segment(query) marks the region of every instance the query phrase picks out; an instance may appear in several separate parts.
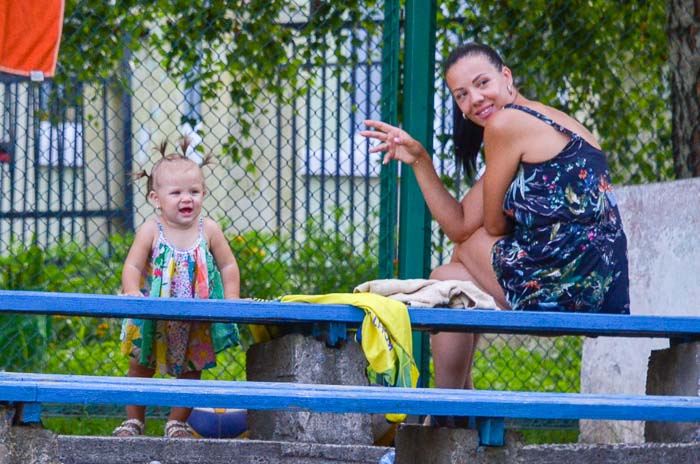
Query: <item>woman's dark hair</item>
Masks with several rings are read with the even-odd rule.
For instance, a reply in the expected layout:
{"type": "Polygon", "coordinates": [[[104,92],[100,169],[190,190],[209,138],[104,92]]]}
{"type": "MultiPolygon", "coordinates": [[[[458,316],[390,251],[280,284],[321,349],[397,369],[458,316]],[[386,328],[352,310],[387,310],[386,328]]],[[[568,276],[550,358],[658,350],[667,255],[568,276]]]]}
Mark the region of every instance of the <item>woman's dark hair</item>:
{"type": "MultiPolygon", "coordinates": [[[[483,128],[469,120],[464,118],[457,104],[453,101],[453,141],[455,149],[455,156],[457,163],[462,165],[467,177],[473,178],[476,172],[476,159],[483,141],[483,128]]],[[[504,65],[501,57],[496,51],[487,45],[476,43],[468,43],[460,46],[452,51],[445,62],[444,69],[445,75],[452,66],[462,58],[473,55],[481,55],[487,58],[500,73],[504,65]]]]}

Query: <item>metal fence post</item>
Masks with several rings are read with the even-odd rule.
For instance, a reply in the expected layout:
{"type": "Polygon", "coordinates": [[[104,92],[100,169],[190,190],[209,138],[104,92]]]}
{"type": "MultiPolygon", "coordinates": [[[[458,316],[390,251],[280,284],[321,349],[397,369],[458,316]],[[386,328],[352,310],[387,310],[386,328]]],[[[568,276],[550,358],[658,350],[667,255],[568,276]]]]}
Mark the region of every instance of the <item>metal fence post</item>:
{"type": "MultiPolygon", "coordinates": [[[[398,0],[386,0],[384,7],[384,23],[382,56],[381,119],[391,124],[398,124],[399,56],[401,34],[400,23],[400,6],[398,0]]],[[[396,256],[396,246],[395,229],[397,222],[397,180],[398,168],[395,162],[382,166],[380,174],[380,209],[379,252],[379,278],[394,278],[394,263],[396,256]]]]}
{"type": "MultiPolygon", "coordinates": [[[[404,51],[403,118],[404,129],[423,145],[432,157],[434,112],[435,18],[435,0],[408,0],[406,7],[406,43],[404,51]]],[[[428,276],[430,269],[430,215],[412,170],[407,167],[401,171],[399,233],[399,278],[423,278],[428,276]]],[[[414,357],[421,372],[421,386],[426,386],[429,375],[429,362],[427,337],[420,333],[414,333],[414,357]]]]}

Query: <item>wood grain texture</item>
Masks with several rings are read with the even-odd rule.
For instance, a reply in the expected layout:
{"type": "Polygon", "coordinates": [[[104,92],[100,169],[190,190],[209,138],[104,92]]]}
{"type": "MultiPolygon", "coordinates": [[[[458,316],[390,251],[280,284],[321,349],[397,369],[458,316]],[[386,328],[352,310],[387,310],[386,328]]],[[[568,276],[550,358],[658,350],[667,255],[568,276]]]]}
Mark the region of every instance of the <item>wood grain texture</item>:
{"type": "MultiPolygon", "coordinates": [[[[353,327],[360,326],[365,311],[349,305],[267,302],[239,300],[198,300],[174,298],[164,299],[101,295],[0,290],[0,313],[42,314],[124,318],[133,317],[156,319],[178,319],[283,325],[293,323],[338,323],[353,327]]],[[[413,330],[495,333],[510,333],[544,335],[572,335],[668,338],[686,340],[700,340],[700,317],[678,316],[655,316],[546,312],[471,310],[440,308],[408,308],[413,330]]]]}
{"type": "Polygon", "coordinates": [[[81,376],[0,372],[0,401],[44,403],[143,405],[299,410],[341,413],[396,413],[544,419],[608,419],[615,420],[700,421],[700,397],[659,396],[649,395],[606,395],[479,390],[421,389],[263,382],[211,381],[94,376],[81,376]]]}

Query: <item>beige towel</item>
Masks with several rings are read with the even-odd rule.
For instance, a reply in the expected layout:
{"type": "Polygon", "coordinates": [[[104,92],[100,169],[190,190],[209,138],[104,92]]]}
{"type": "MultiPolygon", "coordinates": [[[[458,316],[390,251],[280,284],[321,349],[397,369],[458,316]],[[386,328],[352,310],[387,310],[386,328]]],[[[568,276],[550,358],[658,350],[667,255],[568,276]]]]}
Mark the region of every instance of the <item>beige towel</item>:
{"type": "Polygon", "coordinates": [[[498,309],[494,299],[489,295],[481,290],[472,281],[450,280],[443,281],[430,279],[380,279],[362,283],[355,288],[353,292],[370,292],[394,299],[414,307],[439,307],[493,309],[498,309]]]}

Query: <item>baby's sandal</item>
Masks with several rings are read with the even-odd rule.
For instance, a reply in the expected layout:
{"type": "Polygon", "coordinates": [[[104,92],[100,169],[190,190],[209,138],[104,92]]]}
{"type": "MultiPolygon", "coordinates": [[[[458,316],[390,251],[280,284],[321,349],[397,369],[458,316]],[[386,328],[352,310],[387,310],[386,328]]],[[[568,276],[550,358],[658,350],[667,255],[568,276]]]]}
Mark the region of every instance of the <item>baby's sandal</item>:
{"type": "Polygon", "coordinates": [[[167,438],[192,438],[193,436],[192,430],[188,424],[184,422],[177,420],[169,420],[166,424],[164,430],[164,436],[167,438]]]}
{"type": "Polygon", "coordinates": [[[131,437],[143,435],[145,427],[145,424],[141,421],[137,419],[128,419],[123,421],[120,425],[116,427],[112,433],[113,436],[120,437],[131,437]]]}

